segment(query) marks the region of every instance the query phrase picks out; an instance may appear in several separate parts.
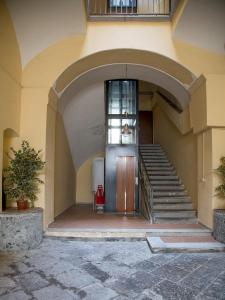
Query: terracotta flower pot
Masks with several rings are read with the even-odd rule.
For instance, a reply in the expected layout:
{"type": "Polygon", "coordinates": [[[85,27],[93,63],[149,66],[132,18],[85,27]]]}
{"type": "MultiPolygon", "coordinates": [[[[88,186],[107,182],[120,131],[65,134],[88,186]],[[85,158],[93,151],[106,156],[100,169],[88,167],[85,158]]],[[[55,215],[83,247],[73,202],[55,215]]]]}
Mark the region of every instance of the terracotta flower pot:
{"type": "Polygon", "coordinates": [[[24,210],[28,208],[28,201],[26,200],[20,199],[22,200],[17,200],[17,209],[20,210],[24,210]]]}

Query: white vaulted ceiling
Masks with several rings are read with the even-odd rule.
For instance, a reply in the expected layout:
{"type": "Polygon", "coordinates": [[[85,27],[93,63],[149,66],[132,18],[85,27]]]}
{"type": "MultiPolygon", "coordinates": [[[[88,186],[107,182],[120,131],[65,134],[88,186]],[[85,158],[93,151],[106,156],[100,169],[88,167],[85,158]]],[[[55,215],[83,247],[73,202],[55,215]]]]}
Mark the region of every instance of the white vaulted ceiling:
{"type": "Polygon", "coordinates": [[[177,25],[176,29],[174,33],[174,37],[180,40],[193,45],[194,46],[225,55],[225,0],[188,0],[183,12],[177,25]]]}
{"type": "MultiPolygon", "coordinates": [[[[104,129],[105,127],[105,110],[104,81],[112,79],[125,78],[126,65],[122,64],[116,64],[99,67],[91,70],[72,82],[66,89],[61,96],[59,102],[59,110],[63,117],[65,127],[67,134],[71,152],[75,167],[78,168],[86,160],[91,156],[101,151],[104,151],[105,139],[104,129]]],[[[170,100],[179,99],[174,105],[178,105],[181,110],[185,108],[189,102],[189,95],[185,87],[179,82],[172,77],[158,70],[142,65],[127,65],[127,78],[140,80],[150,82],[155,90],[159,86],[174,96],[175,97],[170,100]]],[[[163,90],[159,90],[163,93],[163,90]]]]}
{"type": "Polygon", "coordinates": [[[49,46],[61,39],[77,34],[85,34],[86,16],[82,0],[5,0],[13,22],[17,37],[20,49],[22,65],[26,65],[32,58],[49,46]]]}

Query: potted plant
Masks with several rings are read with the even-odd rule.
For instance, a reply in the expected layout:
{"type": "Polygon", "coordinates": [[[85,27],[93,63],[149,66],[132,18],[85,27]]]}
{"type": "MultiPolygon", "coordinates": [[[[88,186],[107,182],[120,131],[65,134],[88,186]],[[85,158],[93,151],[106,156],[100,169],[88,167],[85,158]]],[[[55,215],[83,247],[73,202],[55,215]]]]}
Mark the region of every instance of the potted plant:
{"type": "Polygon", "coordinates": [[[10,161],[8,168],[4,170],[4,178],[5,176],[4,185],[4,190],[9,199],[17,202],[17,207],[19,210],[28,208],[28,199],[30,202],[32,207],[34,207],[34,202],[37,198],[38,186],[44,182],[39,178],[40,171],[44,168],[45,162],[42,161],[41,156],[41,150],[37,151],[31,147],[27,141],[22,141],[21,147],[22,148],[16,151],[12,146],[10,149],[10,153],[7,153],[10,161]]]}
{"type": "MultiPolygon", "coordinates": [[[[225,243],[225,209],[216,209],[214,212],[214,230],[213,234],[216,240],[225,243]]],[[[215,188],[217,189],[215,189],[217,193],[216,195],[221,198],[225,199],[225,157],[221,157],[220,162],[221,162],[220,166],[216,169],[216,171],[219,175],[220,176],[222,181],[220,185],[215,188]]]]}

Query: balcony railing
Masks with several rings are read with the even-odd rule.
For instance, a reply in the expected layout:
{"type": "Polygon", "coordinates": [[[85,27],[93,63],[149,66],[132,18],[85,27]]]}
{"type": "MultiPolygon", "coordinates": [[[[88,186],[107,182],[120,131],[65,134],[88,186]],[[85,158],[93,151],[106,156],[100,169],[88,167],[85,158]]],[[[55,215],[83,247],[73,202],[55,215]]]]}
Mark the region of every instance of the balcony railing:
{"type": "Polygon", "coordinates": [[[180,0],[87,0],[87,11],[88,19],[92,21],[101,20],[105,21],[110,20],[128,20],[132,19],[136,20],[138,19],[147,20],[169,20],[175,9],[179,1],[180,0]]]}

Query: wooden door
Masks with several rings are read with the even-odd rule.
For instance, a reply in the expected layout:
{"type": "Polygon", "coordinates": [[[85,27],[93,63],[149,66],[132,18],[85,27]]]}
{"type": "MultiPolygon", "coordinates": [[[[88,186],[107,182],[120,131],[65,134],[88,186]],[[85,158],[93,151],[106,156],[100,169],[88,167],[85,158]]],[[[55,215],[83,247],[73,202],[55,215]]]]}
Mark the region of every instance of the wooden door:
{"type": "Polygon", "coordinates": [[[153,142],[153,116],[151,111],[139,111],[139,144],[152,144],[153,142]]]}
{"type": "Polygon", "coordinates": [[[133,212],[135,209],[135,157],[133,156],[118,156],[116,162],[116,208],[117,212],[133,212]]]}

